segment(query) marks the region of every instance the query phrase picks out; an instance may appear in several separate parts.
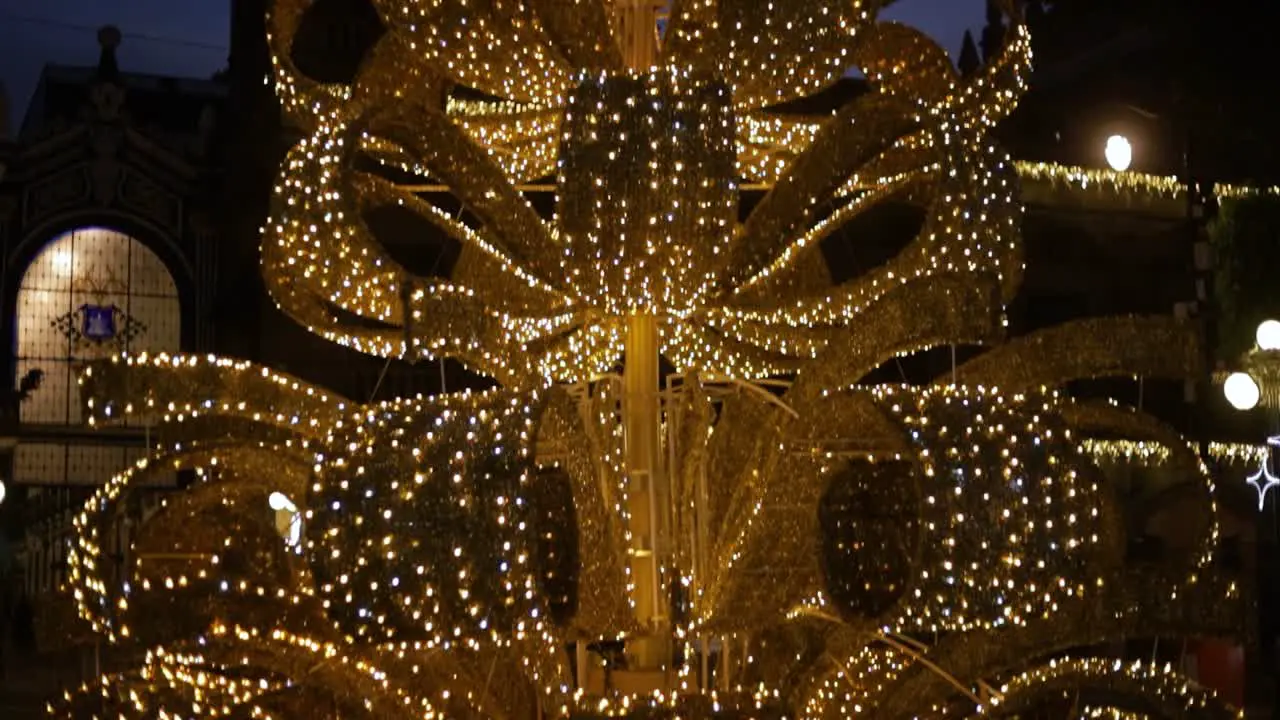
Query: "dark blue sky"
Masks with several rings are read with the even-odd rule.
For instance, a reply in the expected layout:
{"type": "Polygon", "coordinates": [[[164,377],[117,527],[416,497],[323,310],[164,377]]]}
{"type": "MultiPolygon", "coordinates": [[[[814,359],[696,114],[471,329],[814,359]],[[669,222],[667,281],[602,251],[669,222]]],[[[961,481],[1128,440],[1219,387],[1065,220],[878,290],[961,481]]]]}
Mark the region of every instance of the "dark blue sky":
{"type": "MultiPolygon", "coordinates": [[[[229,0],[0,0],[0,81],[7,87],[14,130],[45,64],[94,65],[98,59],[95,28],[108,23],[119,26],[126,36],[118,55],[123,70],[178,76],[208,77],[225,64],[229,31],[229,0]]],[[[881,17],[909,23],[942,40],[955,54],[965,27],[980,27],[984,0],[901,0],[881,17]]]]}

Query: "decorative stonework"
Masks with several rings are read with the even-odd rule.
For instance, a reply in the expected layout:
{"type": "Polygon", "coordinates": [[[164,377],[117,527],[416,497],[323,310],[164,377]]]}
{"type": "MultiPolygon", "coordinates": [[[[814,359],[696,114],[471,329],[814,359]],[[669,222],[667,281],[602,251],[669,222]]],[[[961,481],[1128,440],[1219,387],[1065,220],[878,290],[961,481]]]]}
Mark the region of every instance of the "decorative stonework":
{"type": "Polygon", "coordinates": [[[91,184],[86,166],[75,166],[61,171],[49,177],[36,181],[25,193],[24,201],[23,224],[28,227],[53,214],[87,202],[91,196],[91,184]]]}
{"type": "MultiPolygon", "coordinates": [[[[183,232],[183,202],[181,198],[141,171],[124,165],[111,158],[101,157],[90,164],[84,164],[65,169],[32,184],[25,193],[24,202],[23,224],[28,227],[34,226],[52,215],[92,203],[101,207],[119,207],[153,223],[177,237],[183,232]]],[[[3,218],[0,212],[0,226],[3,226],[3,218]]]]}
{"type": "Polygon", "coordinates": [[[212,242],[216,234],[216,227],[207,211],[197,210],[192,212],[188,215],[187,222],[188,234],[196,245],[212,242]]]}
{"type": "Polygon", "coordinates": [[[17,199],[13,197],[4,196],[0,198],[0,247],[8,247],[10,242],[9,239],[11,229],[13,225],[17,207],[17,199]]]}
{"type": "Polygon", "coordinates": [[[115,123],[124,119],[125,99],[125,89],[113,83],[100,83],[93,86],[91,90],[91,102],[98,121],[104,123],[115,123]]]}
{"type": "Polygon", "coordinates": [[[119,152],[124,140],[124,128],[117,125],[95,125],[91,130],[91,146],[95,158],[90,167],[92,182],[93,199],[98,204],[104,206],[111,204],[116,197],[120,183],[120,177],[123,171],[119,158],[119,152]]]}
{"type": "Polygon", "coordinates": [[[124,168],[120,182],[118,200],[122,206],[154,222],[161,227],[177,236],[182,234],[182,201],[180,197],[166,190],[148,176],[132,168],[124,168]]]}

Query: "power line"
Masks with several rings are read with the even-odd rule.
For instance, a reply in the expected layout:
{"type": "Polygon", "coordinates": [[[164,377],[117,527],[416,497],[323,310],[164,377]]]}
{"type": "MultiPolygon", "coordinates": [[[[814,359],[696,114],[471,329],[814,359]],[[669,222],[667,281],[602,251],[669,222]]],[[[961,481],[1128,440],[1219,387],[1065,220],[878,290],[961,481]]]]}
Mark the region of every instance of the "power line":
{"type": "MultiPolygon", "coordinates": [[[[122,32],[122,37],[136,40],[185,47],[209,51],[216,51],[226,54],[229,50],[228,45],[220,45],[186,39],[127,32],[122,32]]],[[[96,33],[101,27],[80,24],[46,18],[18,15],[0,11],[0,19],[26,24],[96,33]]]]}

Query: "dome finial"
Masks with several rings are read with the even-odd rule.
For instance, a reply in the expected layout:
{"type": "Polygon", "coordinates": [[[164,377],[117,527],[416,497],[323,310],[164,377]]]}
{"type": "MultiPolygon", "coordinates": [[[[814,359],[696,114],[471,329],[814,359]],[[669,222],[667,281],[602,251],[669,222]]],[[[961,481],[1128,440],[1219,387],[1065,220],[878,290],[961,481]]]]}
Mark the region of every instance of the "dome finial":
{"type": "Polygon", "coordinates": [[[97,37],[101,50],[97,73],[99,81],[113,81],[118,77],[119,69],[116,57],[116,51],[122,39],[122,32],[116,27],[109,24],[98,29],[97,37]]]}

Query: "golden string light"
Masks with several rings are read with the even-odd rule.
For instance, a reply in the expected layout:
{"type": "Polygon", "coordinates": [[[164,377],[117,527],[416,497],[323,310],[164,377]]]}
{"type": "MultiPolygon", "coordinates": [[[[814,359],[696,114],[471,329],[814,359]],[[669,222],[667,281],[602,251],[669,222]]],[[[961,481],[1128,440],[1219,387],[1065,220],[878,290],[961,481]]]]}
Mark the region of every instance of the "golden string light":
{"type": "Polygon", "coordinates": [[[1071,694],[1081,689],[1094,687],[1121,696],[1129,695],[1140,706],[1159,708],[1162,717],[1243,718],[1243,712],[1229,707],[1211,691],[1204,689],[1182,676],[1169,665],[1144,664],[1140,662],[1128,663],[1118,660],[1068,658],[1053,661],[1046,665],[1019,675],[1001,687],[1003,701],[992,703],[984,714],[1001,716],[1015,713],[1029,698],[1054,692],[1071,694]]]}
{"type": "MultiPolygon", "coordinates": [[[[1016,651],[1019,660],[1093,641],[1081,618],[1124,615],[1139,604],[1117,580],[1120,504],[1104,476],[1116,462],[1177,466],[1207,490],[1195,557],[1160,579],[1170,614],[1217,586],[1208,572],[1218,532],[1211,479],[1187,444],[1147,414],[1071,401],[1061,388],[1078,377],[1194,374],[1199,357],[1186,327],[1149,317],[1089,321],[1005,343],[1003,309],[1023,277],[1019,182],[1037,181],[1171,195],[1182,191],[1176,180],[1014,162],[989,135],[1023,95],[1031,41],[1011,3],[1007,47],[974,78],[960,79],[943,50],[912,28],[875,21],[875,3],[707,0],[674,3],[660,42],[643,2],[616,10],[603,0],[374,0],[386,31],[349,85],[311,81],[290,60],[308,0],[277,0],[268,24],[275,85],[285,112],[304,134],[283,162],[262,236],[262,269],[270,297],[294,321],[332,342],[387,359],[453,358],[497,381],[496,389],[359,405],[265,367],[211,356],[124,356],[87,368],[81,383],[91,425],[145,421],[160,439],[155,454],[100,487],[76,519],[67,583],[82,622],[111,643],[153,648],[139,668],[111,674],[52,708],[65,717],[105,703],[122,717],[278,717],[332,710],[371,717],[848,717],[868,712],[985,714],[1037,701],[1067,680],[1114,682],[1180,707],[1219,708],[1217,701],[1173,675],[1096,660],[1062,662],[1014,677],[985,705],[972,689],[1015,671],[994,661],[1016,651]],[[852,220],[887,201],[921,206],[924,226],[882,267],[835,284],[821,247],[852,220]],[[364,217],[383,206],[413,212],[459,248],[458,261],[435,277],[417,277],[384,249],[364,217]],[[110,556],[105,541],[149,472],[194,468],[201,479],[145,526],[127,560],[110,556]],[[865,375],[901,355],[962,343],[995,347],[926,388],[865,385],[865,375]],[[867,73],[869,90],[826,116],[789,115],[776,107],[830,87],[853,65],[867,73]],[[272,534],[274,492],[289,498],[305,539],[295,550],[272,534]],[[555,187],[554,209],[535,206],[527,182],[555,187]],[[966,642],[991,649],[984,665],[956,652],[966,642]]],[[[1217,448],[1215,458],[1251,457],[1251,449],[1217,448]]]]}

